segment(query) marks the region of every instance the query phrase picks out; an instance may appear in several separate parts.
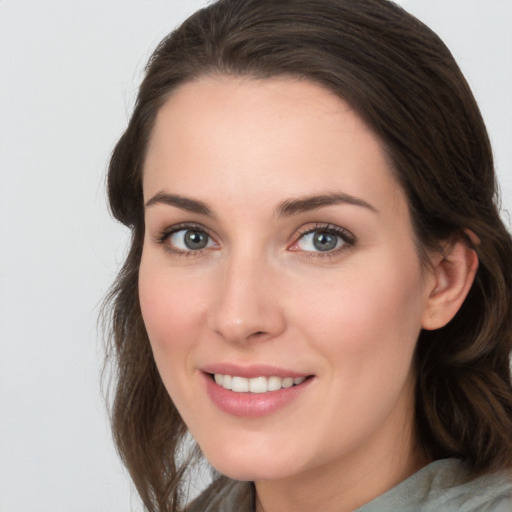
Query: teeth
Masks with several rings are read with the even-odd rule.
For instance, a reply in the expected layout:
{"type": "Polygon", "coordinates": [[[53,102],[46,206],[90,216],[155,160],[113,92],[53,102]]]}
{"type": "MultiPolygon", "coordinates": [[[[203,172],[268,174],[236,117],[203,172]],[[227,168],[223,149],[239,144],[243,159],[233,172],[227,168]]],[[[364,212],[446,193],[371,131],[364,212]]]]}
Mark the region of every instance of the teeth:
{"type": "Polygon", "coordinates": [[[243,377],[219,374],[214,374],[214,379],[216,383],[226,389],[238,392],[264,393],[268,391],[277,391],[283,388],[289,388],[295,385],[298,385],[305,381],[306,377],[287,377],[283,378],[275,376],[267,377],[244,378],[243,377]]]}
{"type": "Polygon", "coordinates": [[[267,378],[263,377],[255,377],[257,378],[253,378],[249,379],[249,391],[252,393],[263,393],[267,392],[267,378]]]}
{"type": "Polygon", "coordinates": [[[288,377],[282,379],[282,387],[285,388],[289,388],[293,386],[293,378],[289,377],[288,377]]]}
{"type": "Polygon", "coordinates": [[[276,391],[282,388],[282,379],[278,377],[269,377],[267,380],[267,390],[270,391],[276,391]]]}
{"type": "Polygon", "coordinates": [[[229,375],[223,375],[225,376],[220,375],[221,378],[222,376],[222,386],[226,389],[231,390],[232,388],[232,377],[229,375]]]}
{"type": "Polygon", "coordinates": [[[236,392],[249,392],[249,380],[245,378],[234,376],[232,379],[232,385],[231,389],[236,392]]]}

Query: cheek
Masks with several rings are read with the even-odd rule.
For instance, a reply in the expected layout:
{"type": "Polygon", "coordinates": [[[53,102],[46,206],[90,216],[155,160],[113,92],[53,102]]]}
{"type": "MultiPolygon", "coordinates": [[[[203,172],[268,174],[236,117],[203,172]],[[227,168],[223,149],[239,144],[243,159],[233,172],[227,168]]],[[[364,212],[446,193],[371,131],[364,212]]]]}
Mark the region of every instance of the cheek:
{"type": "Polygon", "coordinates": [[[194,347],[199,337],[202,323],[201,319],[206,308],[201,299],[203,291],[197,283],[192,286],[190,280],[185,275],[174,272],[170,269],[163,269],[157,264],[152,264],[151,259],[142,258],[139,275],[139,296],[141,309],[144,322],[150,341],[156,362],[160,369],[164,378],[167,366],[176,366],[184,369],[183,359],[194,347]],[[165,367],[160,363],[165,360],[165,367]]]}
{"type": "Polygon", "coordinates": [[[376,265],[359,272],[354,268],[350,269],[350,278],[340,277],[337,286],[324,285],[321,290],[315,286],[316,293],[303,296],[297,307],[296,322],[300,322],[308,336],[309,344],[327,363],[321,367],[323,380],[332,384],[325,393],[327,404],[319,414],[320,438],[329,439],[333,446],[340,446],[340,435],[349,444],[377,430],[399,403],[402,411],[412,407],[410,403],[414,376],[413,357],[417,338],[421,328],[422,283],[420,274],[415,267],[376,265]],[[334,429],[327,426],[334,424],[338,426],[334,429]]]}
{"type": "Polygon", "coordinates": [[[192,362],[198,348],[204,322],[200,319],[204,316],[205,307],[199,300],[203,291],[197,282],[193,287],[190,280],[181,273],[176,272],[157,261],[151,261],[151,256],[145,259],[143,255],[139,273],[139,297],[142,315],[151,346],[156,365],[165,387],[183,418],[197,413],[195,408],[198,401],[195,389],[186,385],[194,374],[195,369],[192,362]]]}
{"type": "Polygon", "coordinates": [[[302,293],[296,293],[296,321],[304,324],[307,318],[310,340],[317,345],[318,349],[329,353],[333,359],[344,361],[348,364],[373,365],[383,369],[409,365],[421,327],[423,304],[422,280],[419,268],[414,264],[397,265],[392,258],[387,264],[383,261],[351,268],[328,282],[319,282],[313,289],[309,288],[302,293]]]}

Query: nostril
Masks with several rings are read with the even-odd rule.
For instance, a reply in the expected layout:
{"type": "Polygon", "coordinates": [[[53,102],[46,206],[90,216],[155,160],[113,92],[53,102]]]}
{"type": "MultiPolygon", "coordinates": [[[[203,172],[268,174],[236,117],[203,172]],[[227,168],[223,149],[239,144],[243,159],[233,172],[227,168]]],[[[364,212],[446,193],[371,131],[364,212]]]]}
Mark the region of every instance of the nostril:
{"type": "Polygon", "coordinates": [[[251,338],[259,338],[265,336],[267,333],[264,331],[257,331],[253,333],[248,337],[251,338]]]}

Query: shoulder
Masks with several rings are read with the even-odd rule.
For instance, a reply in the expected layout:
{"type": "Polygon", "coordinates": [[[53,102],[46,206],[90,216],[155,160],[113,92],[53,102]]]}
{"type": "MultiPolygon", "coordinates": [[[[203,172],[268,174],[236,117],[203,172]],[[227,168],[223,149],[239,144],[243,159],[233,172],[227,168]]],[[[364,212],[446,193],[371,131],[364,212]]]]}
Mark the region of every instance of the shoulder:
{"type": "MultiPolygon", "coordinates": [[[[467,468],[463,463],[455,459],[445,459],[430,464],[395,487],[354,512],[439,512],[443,511],[458,512],[512,512],[512,476],[504,473],[494,473],[471,479],[467,468]]],[[[254,510],[254,487],[252,483],[232,480],[222,477],[215,481],[185,509],[185,512],[238,512],[254,510]]]]}
{"type": "Polygon", "coordinates": [[[420,512],[437,512],[447,510],[461,512],[512,512],[512,478],[510,474],[500,473],[491,473],[472,479],[468,469],[461,461],[454,459],[444,459],[430,464],[391,490],[364,506],[359,508],[357,512],[415,511],[420,512]]]}
{"type": "Polygon", "coordinates": [[[254,510],[254,485],[250,482],[243,482],[221,477],[215,481],[193,501],[185,508],[185,512],[237,512],[254,510]]]}

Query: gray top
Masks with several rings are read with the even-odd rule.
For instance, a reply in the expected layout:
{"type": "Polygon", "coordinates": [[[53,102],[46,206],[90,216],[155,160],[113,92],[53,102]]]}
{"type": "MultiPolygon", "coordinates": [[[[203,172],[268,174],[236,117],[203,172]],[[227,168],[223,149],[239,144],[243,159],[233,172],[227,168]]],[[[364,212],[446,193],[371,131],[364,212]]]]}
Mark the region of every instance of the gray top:
{"type": "MultiPolygon", "coordinates": [[[[496,473],[482,476],[468,481],[468,471],[463,463],[455,459],[445,459],[431,463],[404,481],[354,512],[512,512],[512,478],[504,474],[496,473]]],[[[187,512],[254,512],[254,485],[250,482],[242,482],[225,479],[223,485],[213,484],[205,491],[187,508],[187,512]]]]}

